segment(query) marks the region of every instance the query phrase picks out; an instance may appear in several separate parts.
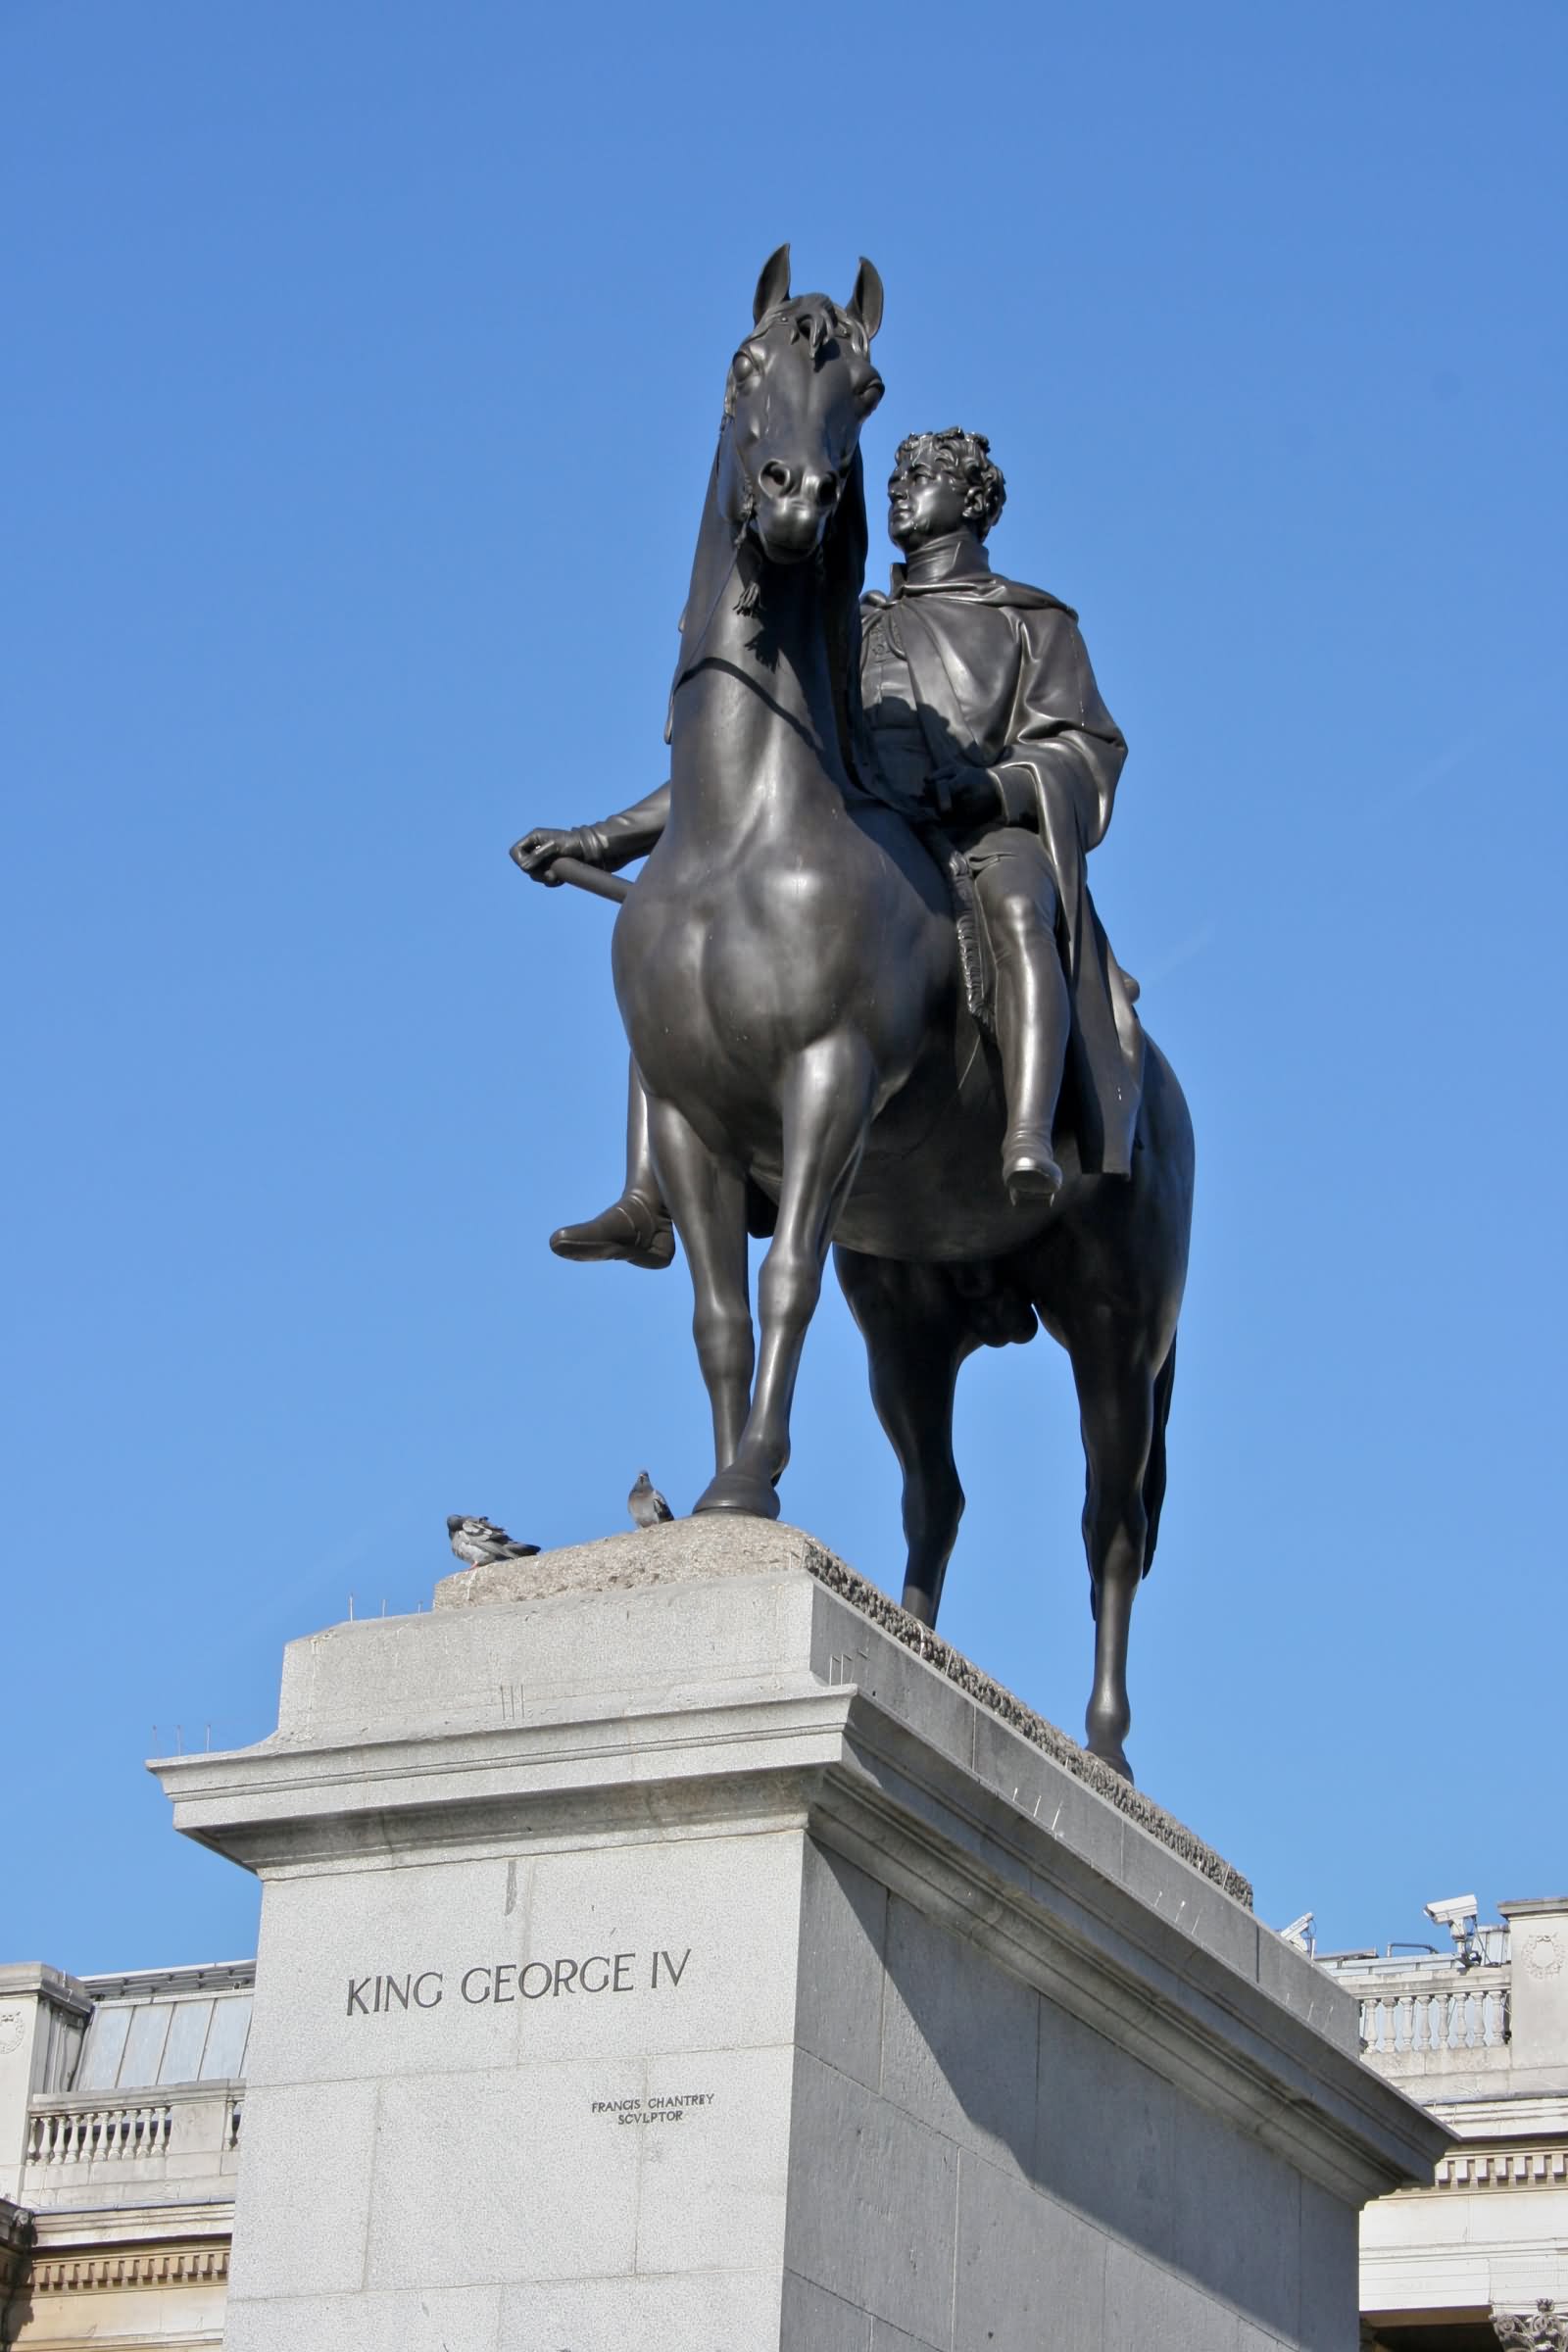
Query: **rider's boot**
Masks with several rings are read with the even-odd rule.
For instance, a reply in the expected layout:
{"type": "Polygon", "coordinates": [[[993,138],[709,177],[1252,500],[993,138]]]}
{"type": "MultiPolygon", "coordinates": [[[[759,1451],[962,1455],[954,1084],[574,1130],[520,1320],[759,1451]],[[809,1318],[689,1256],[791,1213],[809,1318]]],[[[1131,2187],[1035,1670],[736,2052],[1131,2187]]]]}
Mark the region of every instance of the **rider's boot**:
{"type": "Polygon", "coordinates": [[[1053,1127],[1064,1067],[1071,1010],[1053,925],[1033,891],[994,887],[984,909],[996,966],[996,1024],[1004,1070],[1008,1119],[1003,1149],[1003,1178],[1014,1207],[1051,1201],[1062,1186],[1063,1173],[1054,1152],[1053,1127]]]}
{"type": "Polygon", "coordinates": [[[593,1219],[560,1228],[549,1239],[553,1252],[574,1262],[619,1260],[654,1271],[668,1268],[674,1256],[673,1228],[662,1201],[651,1155],[646,1096],[633,1066],[628,1092],[626,1177],[621,1197],[593,1219]]]}
{"type": "Polygon", "coordinates": [[[555,1254],[575,1262],[618,1260],[653,1270],[664,1270],[673,1260],[674,1245],[671,1221],[639,1192],[628,1190],[597,1216],[581,1223],[564,1225],[550,1236],[550,1246],[555,1254]]]}

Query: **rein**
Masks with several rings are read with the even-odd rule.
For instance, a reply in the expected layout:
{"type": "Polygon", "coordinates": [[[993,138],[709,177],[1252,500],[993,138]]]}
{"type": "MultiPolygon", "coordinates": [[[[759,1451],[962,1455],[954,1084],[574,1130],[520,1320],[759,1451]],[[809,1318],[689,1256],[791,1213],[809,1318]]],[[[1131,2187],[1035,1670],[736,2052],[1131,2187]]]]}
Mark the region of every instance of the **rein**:
{"type": "MultiPolygon", "coordinates": [[[[671,710],[675,694],[699,665],[714,621],[738,566],[742,545],[757,507],[756,490],[737,454],[736,462],[746,486],[741,513],[734,529],[730,559],[690,652],[683,641],[681,659],[670,692],[671,710]]],[[[755,581],[745,588],[735,610],[744,615],[756,611],[760,602],[760,592],[755,581]]],[[[720,426],[718,453],[715,457],[714,479],[716,495],[718,465],[729,420],[727,413],[720,426]]]]}

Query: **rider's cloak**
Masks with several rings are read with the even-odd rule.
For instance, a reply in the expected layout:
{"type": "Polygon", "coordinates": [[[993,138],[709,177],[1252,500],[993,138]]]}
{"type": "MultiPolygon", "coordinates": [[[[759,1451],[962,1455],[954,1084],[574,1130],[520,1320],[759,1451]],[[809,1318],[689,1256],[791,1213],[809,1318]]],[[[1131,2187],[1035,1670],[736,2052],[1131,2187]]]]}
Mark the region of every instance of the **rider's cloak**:
{"type": "MultiPolygon", "coordinates": [[[[1073,611],[1052,594],[993,573],[981,543],[965,531],[921,549],[908,565],[894,565],[891,596],[870,595],[862,602],[862,673],[867,700],[896,687],[900,671],[911,684],[927,772],[942,754],[995,770],[1006,793],[1010,820],[1037,830],[1057,882],[1062,956],[1072,1004],[1071,1121],[1085,1172],[1129,1173],[1142,1080],[1143,1039],[1133,1003],[1135,991],[1113,956],[1087,886],[1086,857],[1105,833],[1127,746],[1100,695],[1073,611]]],[[[909,812],[908,780],[882,772],[870,790],[909,812]]],[[[878,726],[872,740],[885,745],[888,733],[878,726]]]]}

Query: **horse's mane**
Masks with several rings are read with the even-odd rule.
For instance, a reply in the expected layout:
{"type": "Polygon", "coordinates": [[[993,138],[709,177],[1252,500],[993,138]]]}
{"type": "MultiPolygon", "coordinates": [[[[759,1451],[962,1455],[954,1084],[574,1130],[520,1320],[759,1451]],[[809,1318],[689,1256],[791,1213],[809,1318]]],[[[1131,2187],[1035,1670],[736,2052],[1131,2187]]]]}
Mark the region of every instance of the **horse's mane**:
{"type": "MultiPolygon", "coordinates": [[[[861,454],[857,447],[846,483],[816,561],[821,590],[824,629],[841,759],[851,779],[858,782],[869,768],[860,687],[860,601],[869,543],[861,454]]],[[[733,569],[738,538],[735,527],[722,521],[719,486],[730,420],[725,416],[710,476],[705,513],[686,607],[679,622],[682,640],[676,661],[664,739],[670,741],[675,694],[697,659],[733,569]]]]}
{"type": "Polygon", "coordinates": [[[861,455],[858,446],[849,475],[821,551],[821,572],[824,621],[841,756],[851,780],[861,781],[869,766],[860,684],[860,604],[868,548],[868,528],[861,455]]]}

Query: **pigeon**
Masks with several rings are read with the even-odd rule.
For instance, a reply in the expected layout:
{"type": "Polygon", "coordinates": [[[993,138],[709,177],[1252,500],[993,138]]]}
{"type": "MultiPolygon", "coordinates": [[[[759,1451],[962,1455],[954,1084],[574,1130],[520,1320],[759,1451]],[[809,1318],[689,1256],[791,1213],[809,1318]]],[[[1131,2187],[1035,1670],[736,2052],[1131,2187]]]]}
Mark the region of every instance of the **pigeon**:
{"type": "Polygon", "coordinates": [[[537,1544],[514,1542],[504,1529],[486,1518],[449,1515],[447,1520],[452,1551],[460,1560],[470,1566],[481,1566],[504,1560],[520,1559],[536,1555],[540,1548],[537,1544]]]}
{"type": "Polygon", "coordinates": [[[628,1511],[639,1529],[647,1529],[663,1522],[671,1521],[674,1515],[666,1499],[651,1483],[648,1470],[642,1469],[627,1497],[628,1511]]]}

